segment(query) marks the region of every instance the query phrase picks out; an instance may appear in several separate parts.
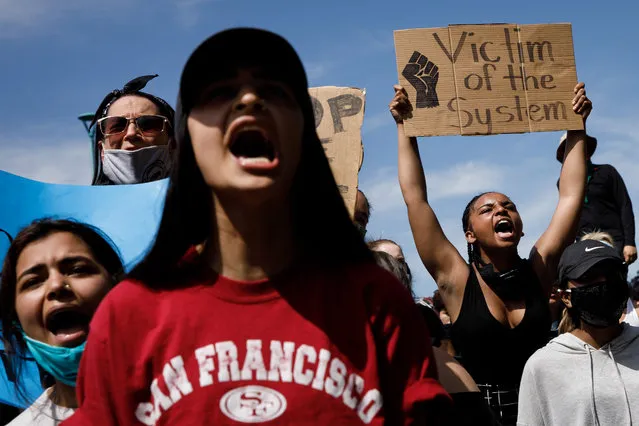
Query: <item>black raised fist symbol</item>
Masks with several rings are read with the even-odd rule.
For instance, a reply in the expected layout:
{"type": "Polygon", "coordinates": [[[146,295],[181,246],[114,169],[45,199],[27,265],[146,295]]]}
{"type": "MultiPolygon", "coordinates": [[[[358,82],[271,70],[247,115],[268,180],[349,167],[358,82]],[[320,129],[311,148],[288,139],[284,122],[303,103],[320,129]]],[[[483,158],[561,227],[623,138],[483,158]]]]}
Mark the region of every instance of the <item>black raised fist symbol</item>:
{"type": "Polygon", "coordinates": [[[415,51],[403,70],[402,74],[416,90],[416,99],[415,106],[418,108],[430,108],[439,106],[438,97],[436,91],[436,86],[439,78],[438,67],[425,56],[417,51],[415,51]]]}

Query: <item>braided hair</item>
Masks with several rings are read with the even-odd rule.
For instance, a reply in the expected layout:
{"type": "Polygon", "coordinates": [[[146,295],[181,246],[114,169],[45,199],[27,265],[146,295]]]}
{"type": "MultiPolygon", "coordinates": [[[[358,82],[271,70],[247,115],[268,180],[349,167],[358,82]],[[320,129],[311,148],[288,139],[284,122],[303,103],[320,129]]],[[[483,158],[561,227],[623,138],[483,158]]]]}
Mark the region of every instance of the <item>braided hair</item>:
{"type": "MultiPolygon", "coordinates": [[[[462,223],[463,231],[466,232],[472,229],[469,220],[470,214],[476,201],[482,196],[491,192],[490,191],[481,193],[475,196],[469,201],[464,210],[462,217],[462,223]]],[[[477,249],[471,243],[467,243],[468,261],[471,265],[474,261],[481,264],[481,260],[477,249]]]]}

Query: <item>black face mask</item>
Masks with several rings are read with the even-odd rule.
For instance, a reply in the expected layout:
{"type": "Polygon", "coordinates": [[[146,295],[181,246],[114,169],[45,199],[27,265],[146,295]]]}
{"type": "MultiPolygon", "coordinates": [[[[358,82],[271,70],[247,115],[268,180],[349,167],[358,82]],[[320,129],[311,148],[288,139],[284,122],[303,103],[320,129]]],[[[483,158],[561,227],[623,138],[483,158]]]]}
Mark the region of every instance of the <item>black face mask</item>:
{"type": "Polygon", "coordinates": [[[571,301],[574,310],[578,312],[580,319],[591,326],[603,328],[612,326],[618,324],[627,302],[628,296],[628,287],[624,282],[614,281],[608,281],[586,286],[574,288],[570,289],[571,301]]]}
{"type": "Polygon", "coordinates": [[[505,301],[514,301],[523,300],[525,297],[524,287],[525,288],[523,280],[527,279],[522,272],[522,263],[526,261],[521,260],[517,267],[502,273],[495,271],[492,264],[476,265],[479,273],[484,281],[495,293],[499,298],[505,301]]]}

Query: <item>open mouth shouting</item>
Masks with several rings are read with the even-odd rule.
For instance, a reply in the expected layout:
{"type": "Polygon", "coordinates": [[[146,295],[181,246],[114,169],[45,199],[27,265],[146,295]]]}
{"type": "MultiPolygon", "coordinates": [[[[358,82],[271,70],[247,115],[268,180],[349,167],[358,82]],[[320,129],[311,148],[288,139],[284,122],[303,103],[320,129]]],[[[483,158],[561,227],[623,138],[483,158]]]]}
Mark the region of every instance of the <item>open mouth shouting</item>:
{"type": "Polygon", "coordinates": [[[241,167],[246,170],[267,171],[275,169],[279,164],[279,156],[271,132],[253,121],[241,120],[231,131],[230,151],[236,159],[241,167]]]}
{"type": "Polygon", "coordinates": [[[89,329],[90,316],[80,310],[78,306],[74,305],[68,305],[51,309],[47,314],[45,318],[45,328],[53,335],[55,344],[54,345],[66,347],[75,347],[82,343],[87,337],[89,329]]]}
{"type": "Polygon", "coordinates": [[[494,230],[499,238],[505,240],[509,240],[513,238],[515,234],[515,230],[513,222],[509,219],[505,218],[501,218],[495,225],[494,230]]]}

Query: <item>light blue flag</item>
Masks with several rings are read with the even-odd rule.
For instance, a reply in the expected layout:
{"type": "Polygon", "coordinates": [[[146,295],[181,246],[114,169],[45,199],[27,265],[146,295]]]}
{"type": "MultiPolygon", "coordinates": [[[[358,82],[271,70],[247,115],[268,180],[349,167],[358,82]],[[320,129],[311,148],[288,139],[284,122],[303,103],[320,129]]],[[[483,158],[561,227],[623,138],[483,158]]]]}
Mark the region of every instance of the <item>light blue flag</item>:
{"type": "MultiPolygon", "coordinates": [[[[96,226],[112,239],[120,252],[128,270],[139,260],[150,246],[156,233],[161,216],[161,211],[168,183],[167,179],[149,183],[133,185],[91,186],[62,185],[38,182],[0,171],[0,228],[3,232],[0,232],[0,263],[4,258],[10,242],[5,233],[14,238],[18,231],[36,219],[44,217],[70,218],[96,226]]],[[[7,359],[3,351],[4,347],[0,345],[0,354],[3,361],[0,365],[0,402],[24,408],[26,402],[17,397],[12,379],[21,380],[31,400],[35,399],[42,391],[37,369],[33,361],[29,360],[20,378],[13,378],[7,368],[7,359]]]]}

